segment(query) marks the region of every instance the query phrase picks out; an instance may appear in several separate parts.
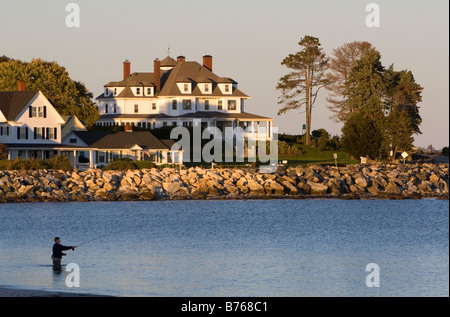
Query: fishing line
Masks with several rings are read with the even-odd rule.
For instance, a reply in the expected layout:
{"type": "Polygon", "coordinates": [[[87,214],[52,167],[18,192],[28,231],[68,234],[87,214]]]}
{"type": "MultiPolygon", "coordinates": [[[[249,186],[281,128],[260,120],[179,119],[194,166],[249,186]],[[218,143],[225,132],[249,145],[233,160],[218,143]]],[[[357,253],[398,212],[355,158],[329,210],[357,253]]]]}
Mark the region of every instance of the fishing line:
{"type": "MultiPolygon", "coordinates": [[[[95,237],[93,238],[88,241],[86,241],[80,244],[76,245],[77,248],[81,246],[89,244],[102,239],[112,236],[118,233],[116,232],[111,232],[109,233],[101,236],[95,237]]],[[[116,220],[120,220],[121,217],[127,212],[129,212],[130,211],[126,209],[116,217],[116,220]]]]}

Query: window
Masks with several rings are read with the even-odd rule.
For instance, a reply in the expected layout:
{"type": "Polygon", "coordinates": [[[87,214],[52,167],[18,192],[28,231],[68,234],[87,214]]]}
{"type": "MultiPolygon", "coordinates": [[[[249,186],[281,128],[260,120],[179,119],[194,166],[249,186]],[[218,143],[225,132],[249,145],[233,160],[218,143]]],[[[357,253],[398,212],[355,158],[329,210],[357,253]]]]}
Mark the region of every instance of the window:
{"type": "Polygon", "coordinates": [[[177,110],[178,106],[178,104],[177,100],[173,100],[172,103],[172,110],[177,110]]]}
{"type": "Polygon", "coordinates": [[[140,88],[136,88],[136,95],[140,95],[141,93],[141,92],[140,88]]]}
{"type": "Polygon", "coordinates": [[[41,118],[44,116],[43,113],[43,107],[38,107],[38,117],[41,118]]]}
{"type": "Polygon", "coordinates": [[[183,100],[183,110],[192,110],[192,101],[190,100],[183,100]]]}
{"type": "Polygon", "coordinates": [[[225,85],[225,92],[228,93],[230,92],[230,85],[225,85]]]}
{"type": "Polygon", "coordinates": [[[179,152],[171,152],[172,159],[173,163],[180,163],[180,161],[179,152]]]}
{"type": "Polygon", "coordinates": [[[134,107],[134,112],[135,114],[139,113],[139,105],[136,104],[134,107]]]}
{"type": "Polygon", "coordinates": [[[117,88],[114,88],[114,96],[117,96],[117,88]]]}
{"type": "Polygon", "coordinates": [[[152,103],[152,110],[157,110],[157,104],[156,103],[152,103]]]}
{"type": "Polygon", "coordinates": [[[205,111],[209,111],[210,109],[209,104],[209,100],[205,100],[205,111]]]}
{"type": "Polygon", "coordinates": [[[173,123],[172,121],[172,126],[175,127],[177,127],[177,123],[175,120],[173,123]]]}
{"type": "Polygon", "coordinates": [[[204,88],[205,92],[209,92],[209,84],[205,84],[205,90],[204,88]]]}
{"type": "Polygon", "coordinates": [[[24,127],[26,128],[18,127],[17,134],[18,132],[18,139],[28,139],[28,128],[24,127]]]}
{"type": "Polygon", "coordinates": [[[114,104],[114,113],[117,113],[117,106],[118,105],[114,104]]]}
{"type": "Polygon", "coordinates": [[[51,140],[55,140],[56,138],[56,132],[55,134],[56,128],[47,128],[47,138],[51,140]]]}
{"type": "Polygon", "coordinates": [[[31,107],[31,116],[32,118],[37,117],[37,108],[35,107],[31,107]]]}
{"type": "Polygon", "coordinates": [[[105,90],[105,96],[109,96],[109,90],[107,87],[105,90]]]}
{"type": "Polygon", "coordinates": [[[167,122],[163,122],[163,127],[167,127],[168,125],[168,123],[167,122]]]}
{"type": "Polygon", "coordinates": [[[147,88],[147,95],[152,95],[152,89],[151,88],[147,88]]]}
{"type": "Polygon", "coordinates": [[[43,133],[42,133],[43,131],[42,130],[44,129],[40,128],[35,128],[34,133],[35,131],[35,135],[34,139],[43,139],[43,133]]]}
{"type": "Polygon", "coordinates": [[[107,104],[105,104],[105,114],[108,114],[109,109],[109,105],[107,104]]]}
{"type": "Polygon", "coordinates": [[[184,92],[189,92],[189,84],[184,84],[184,92]]]}
{"type": "Polygon", "coordinates": [[[5,127],[0,127],[0,136],[9,136],[9,126],[5,127]]]}
{"type": "Polygon", "coordinates": [[[70,144],[76,144],[77,143],[77,139],[70,139],[70,144]]]}
{"type": "Polygon", "coordinates": [[[218,110],[221,111],[223,110],[223,100],[219,100],[218,103],[218,110]]]}
{"type": "Polygon", "coordinates": [[[236,111],[237,109],[237,104],[236,100],[229,100],[228,103],[228,110],[231,111],[236,111]]]}
{"type": "Polygon", "coordinates": [[[185,122],[187,121],[183,122],[183,127],[189,127],[189,122],[185,122]]]}

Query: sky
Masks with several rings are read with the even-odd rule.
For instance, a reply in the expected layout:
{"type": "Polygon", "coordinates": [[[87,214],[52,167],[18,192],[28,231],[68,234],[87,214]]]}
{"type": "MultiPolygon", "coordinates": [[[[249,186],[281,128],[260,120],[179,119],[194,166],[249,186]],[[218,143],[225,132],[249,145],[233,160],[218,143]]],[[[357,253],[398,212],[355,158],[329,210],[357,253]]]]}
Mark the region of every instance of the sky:
{"type": "MultiPolygon", "coordinates": [[[[213,55],[214,72],[219,76],[232,78],[239,83],[239,88],[252,98],[246,102],[246,112],[273,117],[280,133],[301,134],[306,114],[294,110],[283,116],[278,116],[280,94],[275,88],[280,78],[289,71],[280,64],[285,57],[301,50],[298,42],[306,35],[318,37],[326,54],[330,57],[334,49],[352,41],[369,41],[380,51],[384,66],[394,65],[396,70],[411,69],[417,82],[424,87],[423,101],[420,105],[423,122],[421,127],[423,134],[415,137],[415,145],[421,147],[432,145],[438,150],[449,144],[449,0],[420,1],[416,0],[231,0],[224,1],[210,0],[88,0],[38,0],[0,0],[0,54],[25,61],[37,58],[56,62],[67,69],[72,79],[83,82],[96,97],[102,93],[104,84],[123,79],[123,60],[130,59],[132,72],[153,72],[153,62],[155,58],[165,59],[169,47],[171,57],[185,56],[186,60],[202,62],[203,55],[213,55]],[[66,26],[66,6],[70,3],[77,3],[80,9],[80,25],[77,29],[66,26]],[[380,9],[380,28],[369,28],[366,24],[368,3],[377,3],[380,9]]],[[[335,135],[340,135],[342,125],[332,120],[326,103],[327,91],[322,90],[313,112],[313,130],[323,128],[335,135]]]]}

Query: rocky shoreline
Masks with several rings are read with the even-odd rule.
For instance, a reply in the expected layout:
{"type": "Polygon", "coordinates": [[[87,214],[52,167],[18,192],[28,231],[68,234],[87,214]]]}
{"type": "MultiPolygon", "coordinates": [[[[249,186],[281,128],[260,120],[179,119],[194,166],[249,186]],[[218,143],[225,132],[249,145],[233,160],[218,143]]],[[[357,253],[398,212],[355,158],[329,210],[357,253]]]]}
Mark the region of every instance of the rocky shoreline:
{"type": "Polygon", "coordinates": [[[156,169],[126,172],[93,170],[71,172],[50,170],[34,171],[0,171],[0,203],[94,201],[131,201],[176,200],[271,199],[294,199],[317,198],[350,199],[411,199],[432,198],[449,199],[449,164],[415,164],[413,165],[355,165],[341,168],[315,165],[307,167],[297,167],[283,168],[274,174],[264,174],[242,169],[213,169],[191,168],[186,170],[168,169],[160,170],[156,169]]]}

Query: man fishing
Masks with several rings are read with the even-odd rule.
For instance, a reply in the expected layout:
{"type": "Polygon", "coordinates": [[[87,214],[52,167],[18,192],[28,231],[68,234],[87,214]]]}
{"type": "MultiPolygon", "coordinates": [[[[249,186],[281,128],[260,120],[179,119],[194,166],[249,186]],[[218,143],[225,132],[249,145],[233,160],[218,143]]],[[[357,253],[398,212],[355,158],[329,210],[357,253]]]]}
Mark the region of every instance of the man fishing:
{"type": "Polygon", "coordinates": [[[62,257],[67,255],[62,251],[66,251],[71,249],[74,251],[77,246],[65,246],[61,245],[61,241],[59,237],[54,238],[55,243],[53,246],[53,252],[52,256],[53,266],[54,271],[59,272],[61,272],[61,263],[62,257]]]}

